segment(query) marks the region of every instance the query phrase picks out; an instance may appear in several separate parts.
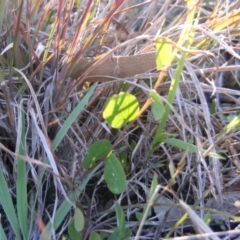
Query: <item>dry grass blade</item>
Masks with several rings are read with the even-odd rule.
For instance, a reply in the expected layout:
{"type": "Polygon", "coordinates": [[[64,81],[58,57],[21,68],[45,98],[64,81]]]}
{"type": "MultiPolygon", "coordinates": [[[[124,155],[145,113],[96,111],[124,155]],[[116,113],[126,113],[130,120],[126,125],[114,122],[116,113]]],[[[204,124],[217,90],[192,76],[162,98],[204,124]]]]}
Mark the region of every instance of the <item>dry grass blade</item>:
{"type": "MultiPolygon", "coordinates": [[[[186,1],[176,0],[107,0],[15,1],[2,1],[0,3],[0,85],[0,182],[0,211],[1,215],[0,238],[9,239],[70,238],[87,240],[93,235],[108,239],[137,238],[159,239],[163,237],[186,238],[186,233],[204,239],[219,239],[221,235],[214,221],[219,219],[225,227],[234,228],[232,220],[225,224],[226,217],[239,222],[239,217],[231,215],[232,211],[220,212],[205,208],[209,201],[214,199],[224,204],[226,196],[236,196],[233,191],[239,191],[239,177],[237,172],[240,168],[239,152],[240,90],[239,76],[240,66],[239,41],[239,1],[224,1],[190,0],[186,1]],[[107,102],[119,95],[133,97],[139,111],[132,113],[135,119],[125,117],[132,109],[126,105],[120,121],[130,123],[119,129],[105,118],[107,102]],[[104,174],[110,155],[92,159],[89,153],[95,143],[106,139],[112,155],[124,178],[124,186],[118,177],[112,178],[114,171],[109,171],[108,178],[104,174]],[[168,205],[169,194],[180,200],[180,204],[190,217],[184,221],[172,218],[172,209],[158,215],[157,211],[149,211],[153,204],[161,206],[168,205]],[[148,192],[150,183],[162,186],[164,190],[154,192],[162,196],[162,202],[154,202],[148,192]],[[76,233],[75,208],[81,209],[85,223],[83,231],[76,233]],[[113,182],[123,186],[121,194],[117,194],[109,186],[113,182]],[[164,55],[160,46],[166,43],[169,51],[164,55]],[[210,215],[212,222],[204,223],[208,210],[210,215]],[[88,167],[84,163],[85,156],[90,156],[88,167]],[[115,217],[114,200],[119,204],[115,217]],[[194,207],[186,206],[190,202],[194,207]]],[[[107,111],[115,113],[115,106],[107,111]]],[[[228,236],[234,232],[223,231],[228,236]]]]}
{"type": "Polygon", "coordinates": [[[232,236],[238,236],[239,233],[240,235],[240,230],[228,230],[230,231],[215,232],[211,233],[207,233],[197,234],[193,236],[184,236],[180,237],[168,238],[168,240],[190,240],[203,239],[207,239],[211,238],[215,236],[219,236],[219,237],[223,236],[223,237],[227,235],[228,236],[234,235],[232,236]]]}
{"type": "Polygon", "coordinates": [[[0,144],[0,148],[4,151],[14,156],[15,157],[20,159],[26,162],[27,162],[38,165],[46,169],[50,169],[51,167],[50,165],[43,163],[38,160],[25,156],[20,155],[15,153],[11,151],[7,148],[1,143],[0,144]]]}
{"type": "MultiPolygon", "coordinates": [[[[34,109],[30,109],[30,113],[34,123],[37,130],[38,135],[43,145],[43,147],[45,151],[51,166],[54,174],[57,176],[60,176],[60,174],[56,164],[56,162],[53,155],[46,138],[38,126],[36,116],[33,110],[34,109]]],[[[62,194],[63,194],[66,199],[68,199],[66,192],[61,181],[59,177],[57,177],[57,181],[62,194]]],[[[58,187],[56,186],[55,186],[56,188],[58,187]]]]}
{"type": "MultiPolygon", "coordinates": [[[[183,208],[190,218],[193,224],[193,226],[197,233],[213,233],[212,229],[208,226],[204,222],[188,205],[181,200],[179,200],[179,203],[182,208],[183,208]]],[[[215,240],[220,240],[220,238],[216,236],[212,236],[212,239],[215,240]]],[[[204,239],[208,239],[206,238],[201,238],[204,239]]]]}

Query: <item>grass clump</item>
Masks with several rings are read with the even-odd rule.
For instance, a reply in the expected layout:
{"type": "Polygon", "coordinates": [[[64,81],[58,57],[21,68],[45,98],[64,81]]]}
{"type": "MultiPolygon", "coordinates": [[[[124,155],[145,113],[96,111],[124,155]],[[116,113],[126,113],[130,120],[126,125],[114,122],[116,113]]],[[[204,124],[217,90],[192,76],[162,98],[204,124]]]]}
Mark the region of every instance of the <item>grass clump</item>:
{"type": "Polygon", "coordinates": [[[0,122],[0,212],[1,216],[0,229],[1,239],[148,239],[172,238],[191,234],[196,238],[209,237],[219,240],[222,235],[238,234],[238,230],[231,230],[234,226],[224,221],[231,219],[239,222],[233,202],[240,198],[237,194],[239,162],[238,156],[239,106],[239,71],[238,35],[240,18],[238,1],[230,2],[197,1],[193,0],[185,1],[92,1],[37,1],[31,0],[21,1],[13,0],[0,2],[0,25],[2,30],[0,37],[0,102],[1,117],[0,122]],[[221,223],[222,232],[218,232],[217,223],[221,223]]]}

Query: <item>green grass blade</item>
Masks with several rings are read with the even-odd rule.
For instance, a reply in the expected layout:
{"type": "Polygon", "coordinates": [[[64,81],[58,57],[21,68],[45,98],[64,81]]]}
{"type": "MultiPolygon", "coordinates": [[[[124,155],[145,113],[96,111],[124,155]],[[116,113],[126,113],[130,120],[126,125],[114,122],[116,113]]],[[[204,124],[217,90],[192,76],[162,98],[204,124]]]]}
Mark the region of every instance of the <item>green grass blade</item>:
{"type": "MultiPolygon", "coordinates": [[[[48,38],[45,49],[43,56],[43,62],[46,62],[47,58],[48,58],[49,52],[50,47],[53,40],[53,37],[56,29],[57,23],[57,21],[55,20],[52,25],[51,30],[49,33],[48,38]]],[[[43,67],[40,71],[40,80],[42,80],[44,71],[44,69],[43,67]]]]}
{"type": "Polygon", "coordinates": [[[218,140],[219,140],[223,137],[227,135],[229,132],[234,131],[236,132],[237,131],[240,129],[240,115],[237,116],[228,124],[223,128],[225,129],[221,131],[218,135],[217,141],[218,140]]]}
{"type": "MultiPolygon", "coordinates": [[[[183,55],[180,59],[176,69],[172,83],[170,89],[168,96],[168,100],[169,104],[172,104],[174,100],[179,83],[180,78],[184,65],[184,61],[185,55],[183,52],[182,56],[183,55]]],[[[159,125],[156,133],[154,137],[154,140],[153,145],[156,145],[157,143],[158,136],[162,133],[166,123],[171,109],[169,105],[167,103],[165,106],[165,111],[163,114],[161,121],[159,125]]]]}
{"type": "MultiPolygon", "coordinates": [[[[54,230],[56,230],[64,220],[69,212],[72,206],[67,200],[64,200],[57,210],[53,222],[53,226],[54,230]]],[[[69,200],[73,202],[74,204],[74,200],[76,196],[77,198],[86,186],[88,182],[99,168],[103,165],[101,164],[100,164],[90,172],[79,186],[77,189],[77,191],[75,194],[73,193],[69,195],[69,200]]],[[[46,226],[45,230],[49,236],[51,235],[52,225],[52,224],[50,221],[46,226]]],[[[41,234],[40,240],[44,240],[44,238],[41,234]]]]}
{"type": "Polygon", "coordinates": [[[97,83],[95,83],[89,90],[85,96],[83,98],[78,104],[76,107],[66,120],[57,134],[52,144],[52,150],[55,151],[61,141],[66,134],[69,129],[75,120],[76,120],[80,113],[82,111],[92,95],[97,85],[97,83]]]}
{"type": "MultiPolygon", "coordinates": [[[[95,83],[89,90],[73,111],[66,120],[57,134],[53,142],[52,147],[52,151],[56,150],[56,149],[63,138],[66,134],[69,129],[80,113],[84,108],[92,95],[97,85],[97,83],[95,83]]],[[[58,228],[59,226],[66,217],[69,211],[72,206],[66,199],[60,206],[56,212],[56,213],[53,225],[54,229],[58,228]]],[[[79,194],[85,187],[87,183],[92,176],[99,167],[98,165],[87,177],[80,185],[78,189],[80,191],[79,194]]],[[[50,236],[50,233],[52,228],[52,224],[53,223],[49,222],[46,227],[46,231],[50,236]]],[[[75,197],[73,193],[69,196],[69,200],[73,202],[75,197]]],[[[41,239],[44,240],[43,236],[41,236],[41,239]]]]}
{"type": "Polygon", "coordinates": [[[0,240],[7,240],[7,238],[5,233],[3,229],[1,223],[0,226],[0,240]]]}
{"type": "Polygon", "coordinates": [[[38,201],[39,193],[39,192],[41,188],[43,183],[43,179],[45,172],[44,168],[43,170],[42,168],[39,174],[38,180],[38,184],[39,183],[37,187],[36,188],[36,192],[33,204],[32,205],[30,212],[30,214],[29,219],[30,217],[29,224],[29,232],[28,239],[31,239],[31,236],[34,222],[36,221],[36,215],[35,215],[37,207],[36,206],[38,201]]]}
{"type": "MultiPolygon", "coordinates": [[[[28,203],[27,196],[27,179],[26,162],[21,160],[17,158],[17,179],[16,183],[17,195],[17,210],[19,223],[22,233],[24,239],[27,239],[28,231],[28,214],[27,201],[28,203]]],[[[26,145],[25,124],[25,117],[24,112],[22,108],[22,103],[21,103],[19,112],[18,131],[17,131],[19,134],[17,138],[17,143],[16,152],[20,155],[26,156],[25,148],[26,150],[26,145]]]]}
{"type": "MultiPolygon", "coordinates": [[[[3,174],[2,168],[0,168],[0,204],[2,207],[5,213],[7,218],[10,223],[16,238],[14,239],[18,239],[20,240],[21,238],[18,220],[16,214],[12,200],[11,195],[10,195],[8,186],[3,174]]],[[[1,161],[2,163],[2,158],[1,161]]]]}
{"type": "MultiPolygon", "coordinates": [[[[177,67],[175,71],[173,80],[172,80],[169,93],[167,99],[169,104],[165,104],[165,111],[162,118],[155,135],[154,138],[153,142],[153,146],[155,146],[158,144],[157,139],[160,133],[161,135],[166,124],[170,111],[171,110],[170,105],[172,105],[176,94],[180,79],[182,71],[184,67],[185,58],[188,52],[184,51],[183,51],[177,65],[177,67]]],[[[195,31],[193,27],[193,25],[197,23],[199,16],[195,19],[196,3],[190,3],[190,1],[185,3],[189,11],[187,17],[183,31],[182,31],[179,39],[178,42],[179,45],[185,46],[186,49],[189,49],[191,47],[194,37],[195,31]]],[[[154,151],[154,147],[152,147],[150,151],[150,154],[154,151]]]]}

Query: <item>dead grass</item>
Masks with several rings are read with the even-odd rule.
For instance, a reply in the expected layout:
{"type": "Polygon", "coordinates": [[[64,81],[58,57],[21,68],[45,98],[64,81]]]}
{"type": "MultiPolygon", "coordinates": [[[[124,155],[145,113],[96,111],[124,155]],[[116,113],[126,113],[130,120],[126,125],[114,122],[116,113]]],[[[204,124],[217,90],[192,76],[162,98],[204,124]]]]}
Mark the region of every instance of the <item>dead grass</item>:
{"type": "MultiPolygon", "coordinates": [[[[239,11],[236,1],[229,5],[217,1],[214,8],[199,0],[199,10],[201,14],[191,49],[187,55],[178,89],[164,132],[177,139],[194,144],[200,149],[205,149],[223,156],[224,160],[208,156],[206,152],[202,154],[182,150],[162,142],[149,157],[149,151],[159,124],[152,116],[151,108],[147,108],[136,121],[123,129],[112,129],[104,123],[102,112],[109,97],[120,92],[125,81],[127,87],[126,91],[136,95],[142,108],[148,99],[148,90],[154,87],[159,76],[155,69],[155,38],[157,34],[176,43],[181,33],[188,13],[182,1],[80,1],[14,1],[5,2],[5,12],[1,12],[0,61],[0,133],[1,169],[16,211],[19,194],[17,190],[17,161],[22,160],[26,162],[27,202],[27,222],[30,230],[25,237],[22,225],[18,237],[3,208],[0,203],[1,226],[8,239],[38,239],[41,234],[43,239],[58,239],[68,236],[67,228],[73,214],[74,205],[81,209],[85,218],[85,224],[81,239],[88,239],[90,233],[96,231],[102,234],[111,232],[117,224],[115,213],[114,202],[118,201],[124,210],[126,225],[131,229],[131,239],[135,239],[137,232],[140,238],[155,239],[166,236],[171,237],[184,236],[188,234],[214,234],[203,220],[207,212],[203,206],[221,211],[212,217],[212,221],[220,218],[227,227],[225,234],[230,235],[232,227],[227,214],[237,214],[237,209],[228,198],[234,192],[238,191],[240,165],[238,156],[239,148],[238,126],[219,139],[219,135],[233,118],[239,115],[239,42],[238,38],[239,26],[239,11]],[[104,159],[100,161],[99,167],[74,201],[73,207],[56,229],[53,225],[51,232],[46,231],[46,224],[54,220],[60,205],[66,199],[71,202],[70,194],[78,192],[77,188],[92,172],[83,168],[82,162],[90,145],[100,139],[107,139],[113,144],[116,157],[128,159],[123,165],[127,178],[126,191],[119,195],[112,194],[107,188],[102,176],[104,159]],[[164,217],[160,218],[158,210],[152,209],[143,224],[137,220],[136,213],[142,212],[147,203],[150,189],[155,173],[161,190],[156,198],[161,199],[161,195],[169,198],[173,209],[179,206],[190,215],[188,219],[175,225],[182,215],[174,219],[168,218],[169,206],[162,210],[164,217]],[[96,90],[67,131],[59,145],[55,144],[57,135],[72,112],[97,80],[96,90]],[[208,199],[215,200],[214,204],[209,206],[208,199]],[[189,221],[197,216],[202,220],[197,221],[189,221]],[[215,106],[211,99],[211,95],[216,97],[215,106]],[[193,205],[192,210],[185,204],[193,205]],[[224,206],[224,201],[232,203],[224,206]],[[20,152],[23,141],[24,146],[20,152]],[[138,232],[141,225],[142,231],[138,232]]],[[[173,63],[157,89],[165,105],[177,62],[173,63]]],[[[170,204],[155,200],[154,206],[170,204]]],[[[220,239],[217,234],[211,239],[220,239]]],[[[216,226],[210,225],[214,231],[216,226]]]]}

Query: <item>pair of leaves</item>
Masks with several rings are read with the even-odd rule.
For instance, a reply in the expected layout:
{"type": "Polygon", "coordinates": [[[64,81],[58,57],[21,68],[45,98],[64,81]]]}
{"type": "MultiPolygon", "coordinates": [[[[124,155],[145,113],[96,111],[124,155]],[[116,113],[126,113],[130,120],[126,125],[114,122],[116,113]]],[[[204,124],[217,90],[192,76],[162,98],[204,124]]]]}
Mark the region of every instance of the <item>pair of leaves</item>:
{"type": "Polygon", "coordinates": [[[107,159],[104,168],[104,178],[107,184],[108,189],[115,194],[119,194],[123,192],[125,190],[126,182],[126,176],[122,166],[120,162],[111,151],[111,143],[107,140],[99,140],[90,146],[88,150],[87,154],[84,160],[83,164],[86,169],[92,168],[96,163],[99,160],[105,157],[107,157],[107,159]]]}

